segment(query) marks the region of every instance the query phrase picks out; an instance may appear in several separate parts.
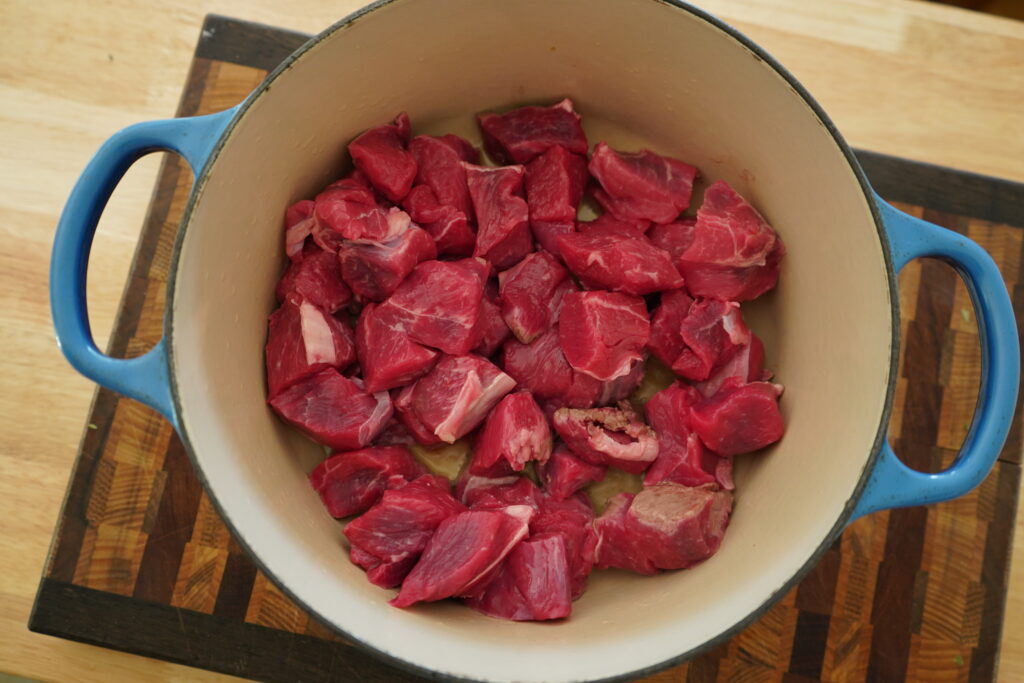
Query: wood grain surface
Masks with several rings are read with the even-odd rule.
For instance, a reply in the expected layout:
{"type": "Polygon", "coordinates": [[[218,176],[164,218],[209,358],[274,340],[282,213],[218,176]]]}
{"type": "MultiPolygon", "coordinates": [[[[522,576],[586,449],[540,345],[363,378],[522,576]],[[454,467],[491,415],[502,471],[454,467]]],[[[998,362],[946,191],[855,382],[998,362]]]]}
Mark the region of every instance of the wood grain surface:
{"type": "MultiPolygon", "coordinates": [[[[0,4],[0,144],[3,148],[0,202],[6,239],[2,241],[3,321],[0,331],[4,361],[0,460],[5,549],[0,587],[0,670],[52,680],[215,680],[218,675],[28,633],[24,626],[94,387],[66,366],[52,342],[46,302],[46,271],[52,228],[72,182],[100,141],[123,124],[172,114],[183,84],[204,12],[215,11],[314,32],[356,6],[358,2],[243,3],[236,0],[121,3],[15,2],[0,4]]],[[[920,3],[886,0],[806,3],[721,0],[702,4],[736,24],[783,61],[823,103],[853,145],[1024,181],[1024,114],[1019,103],[1024,84],[1024,30],[1016,23],[920,3]]],[[[101,345],[107,340],[158,167],[154,158],[137,165],[115,195],[100,228],[89,275],[92,321],[101,345]]],[[[125,505],[125,476],[133,465],[128,461],[109,473],[109,501],[120,501],[110,522],[124,521],[139,528],[123,532],[107,529],[94,540],[92,556],[113,558],[122,548],[139,546],[141,530],[160,517],[160,510],[134,517],[125,505]]],[[[1024,679],[1024,571],[1019,560],[1014,566],[1000,675],[1005,680],[1024,679]]],[[[248,609],[238,588],[215,595],[212,609],[230,619],[248,609]]],[[[238,586],[247,585],[247,570],[229,547],[222,571],[238,586]]],[[[833,601],[864,589],[858,574],[835,581],[833,601]]],[[[258,601],[261,618],[295,620],[273,598],[258,601]]],[[[212,598],[184,579],[179,594],[205,610],[212,598]]],[[[193,544],[190,566],[212,566],[202,548],[217,545],[193,544]]],[[[825,663],[846,651],[847,640],[830,646],[826,638],[825,663]]],[[[162,436],[144,432],[121,435],[126,445],[162,436]]],[[[174,486],[175,476],[153,477],[149,488],[174,486]]],[[[929,583],[914,576],[914,595],[926,595],[929,583]]],[[[189,533],[188,545],[203,514],[201,497],[189,533]]],[[[805,633],[820,632],[821,622],[805,617],[805,633]]],[[[944,550],[929,560],[940,567],[953,556],[944,550]]],[[[976,590],[962,597],[963,605],[977,605],[976,590]]],[[[971,635],[982,605],[965,624],[971,635]]],[[[993,498],[978,506],[993,515],[993,498]]],[[[953,373],[952,364],[940,361],[940,370],[953,373]]],[[[932,612],[942,611],[942,600],[933,600],[932,612]]],[[[950,316],[959,315],[955,292],[950,316]]],[[[942,653],[919,641],[915,648],[942,653]]],[[[225,74],[244,83],[246,73],[225,74]]],[[[116,572],[136,571],[122,562],[116,572]]],[[[164,521],[171,536],[179,527],[164,521]]],[[[937,429],[952,430],[949,419],[937,429]]]]}

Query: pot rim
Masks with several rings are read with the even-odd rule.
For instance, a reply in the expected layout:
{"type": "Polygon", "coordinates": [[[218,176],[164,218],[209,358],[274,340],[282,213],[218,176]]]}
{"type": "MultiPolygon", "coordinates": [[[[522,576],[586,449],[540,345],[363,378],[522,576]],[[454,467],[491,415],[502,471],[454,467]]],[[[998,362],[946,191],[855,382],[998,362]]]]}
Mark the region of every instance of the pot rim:
{"type": "MultiPolygon", "coordinates": [[[[830,135],[856,177],[872,215],[885,263],[891,313],[890,363],[882,413],[870,453],[861,472],[858,483],[833,526],[804,564],[760,605],[729,627],[701,644],[670,658],[623,673],[600,679],[589,679],[594,683],[607,683],[648,676],[690,659],[721,644],[762,616],[804,578],[845,529],[869,479],[886,439],[895,389],[900,339],[898,282],[887,235],[872,187],[852,150],[821,106],[789,70],[751,39],[730,24],[684,0],[651,0],[690,14],[714,27],[749,51],[752,56],[773,69],[807,105],[830,135]]],[[[293,592],[289,586],[279,579],[253,551],[218,498],[198,461],[184,420],[175,367],[174,322],[173,309],[179,263],[185,235],[195,206],[202,196],[209,173],[238,123],[257,100],[306,53],[363,17],[392,4],[397,0],[377,0],[344,17],[310,39],[287,57],[239,104],[233,117],[221,134],[195,181],[183,214],[171,255],[165,302],[164,324],[170,392],[177,421],[177,431],[196,475],[221,518],[258,568],[289,598],[326,626],[342,634],[381,661],[426,678],[449,681],[473,681],[478,680],[424,668],[354,636],[337,625],[293,592]]]]}

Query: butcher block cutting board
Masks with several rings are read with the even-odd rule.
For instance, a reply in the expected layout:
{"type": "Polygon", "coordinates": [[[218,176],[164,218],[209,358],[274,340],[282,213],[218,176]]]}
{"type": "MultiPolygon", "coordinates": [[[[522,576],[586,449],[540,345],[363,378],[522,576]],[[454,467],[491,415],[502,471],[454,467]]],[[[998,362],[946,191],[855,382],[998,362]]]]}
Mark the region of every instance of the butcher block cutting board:
{"type": "MultiPolygon", "coordinates": [[[[376,660],[313,619],[281,593],[251,562],[214,511],[170,425],[151,409],[101,388],[96,395],[29,625],[35,631],[252,678],[271,681],[412,680],[418,678],[376,660]]],[[[852,524],[808,576],[758,621],[715,650],[644,680],[655,681],[993,681],[1006,597],[1011,541],[1021,473],[1021,407],[1019,403],[1010,438],[993,472],[975,492],[949,503],[873,514],[852,524]]],[[[948,265],[926,259],[912,263],[900,276],[902,331],[901,366],[890,433],[896,452],[915,469],[937,471],[950,464],[969,426],[977,393],[981,362],[977,329],[965,288],[948,265]]],[[[992,254],[1001,269],[1020,321],[1024,319],[1024,185],[921,164],[868,152],[857,153],[877,191],[904,210],[969,236],[992,254]]],[[[220,111],[237,103],[308,36],[212,15],[205,21],[178,112],[179,117],[220,111]]],[[[170,156],[163,165],[140,240],[109,350],[115,356],[138,356],[161,338],[164,297],[172,246],[192,180],[183,160],[170,156]]]]}

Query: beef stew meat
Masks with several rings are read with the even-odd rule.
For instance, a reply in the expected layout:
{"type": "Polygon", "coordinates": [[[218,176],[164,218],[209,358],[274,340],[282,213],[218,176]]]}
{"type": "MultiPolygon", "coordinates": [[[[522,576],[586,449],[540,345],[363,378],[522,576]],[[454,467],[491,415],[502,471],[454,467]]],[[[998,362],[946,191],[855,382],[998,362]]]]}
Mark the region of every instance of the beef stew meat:
{"type": "Polygon", "coordinates": [[[742,305],[775,287],[786,250],[779,235],[755,207],[722,179],[696,190],[697,167],[649,150],[617,150],[599,140],[592,151],[571,100],[477,116],[488,159],[465,137],[414,135],[407,115],[363,132],[347,146],[353,170],[284,210],[284,271],[275,291],[279,306],[269,317],[265,356],[268,405],[280,418],[332,452],[308,476],[330,516],[344,519],[349,557],[376,587],[398,590],[390,604],[403,607],[453,598],[488,616],[518,621],[567,619],[594,569],[618,568],[646,575],[692,567],[715,554],[728,527],[735,490],[733,463],[783,438],[782,386],[770,382],[763,342],[743,320],[742,305]],[[578,211],[588,192],[604,212],[581,222],[578,211]],[[450,450],[459,457],[439,470],[430,453],[450,450]]]}

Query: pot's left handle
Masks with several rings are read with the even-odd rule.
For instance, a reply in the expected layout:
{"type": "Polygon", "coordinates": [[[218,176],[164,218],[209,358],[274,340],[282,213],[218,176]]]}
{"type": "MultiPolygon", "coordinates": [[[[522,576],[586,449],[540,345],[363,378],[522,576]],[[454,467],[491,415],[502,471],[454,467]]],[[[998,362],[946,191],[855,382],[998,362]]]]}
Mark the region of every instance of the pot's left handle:
{"type": "Polygon", "coordinates": [[[177,423],[170,387],[164,339],[146,354],[132,359],[117,359],[105,355],[96,347],[89,322],[86,298],[86,277],[90,250],[99,219],[114,189],[131,165],[142,156],[155,151],[174,151],[187,160],[197,178],[223,132],[236,113],[236,107],[216,114],[194,117],[140,123],[121,130],[106,141],[87,165],[72,190],[58,223],[51,257],[50,280],[50,302],[57,340],[64,355],[75,369],[100,384],[148,405],[159,411],[177,428],[177,423]]]}
{"type": "Polygon", "coordinates": [[[976,314],[982,355],[980,389],[973,420],[956,460],[947,470],[937,473],[924,473],[909,468],[898,459],[888,442],[884,444],[865,488],[851,516],[851,521],[876,510],[933,503],[960,497],[982,482],[993,466],[1011,427],[1020,379],[1020,347],[1013,307],[1002,277],[995,263],[985,250],[966,237],[899,211],[877,196],[877,202],[892,249],[894,267],[898,271],[916,257],[935,257],[945,260],[957,270],[965,282],[976,314]]]}

